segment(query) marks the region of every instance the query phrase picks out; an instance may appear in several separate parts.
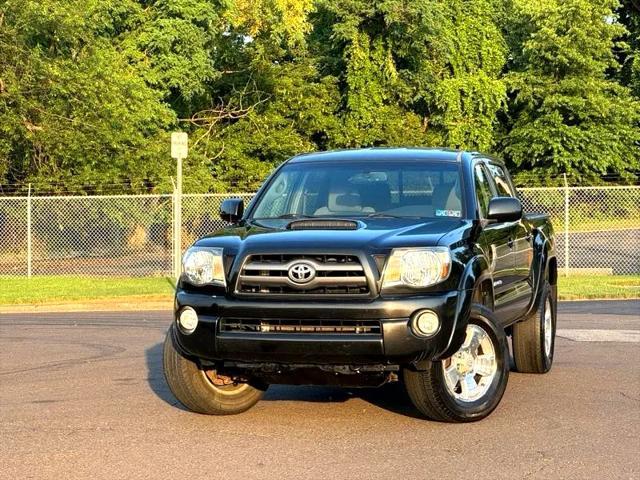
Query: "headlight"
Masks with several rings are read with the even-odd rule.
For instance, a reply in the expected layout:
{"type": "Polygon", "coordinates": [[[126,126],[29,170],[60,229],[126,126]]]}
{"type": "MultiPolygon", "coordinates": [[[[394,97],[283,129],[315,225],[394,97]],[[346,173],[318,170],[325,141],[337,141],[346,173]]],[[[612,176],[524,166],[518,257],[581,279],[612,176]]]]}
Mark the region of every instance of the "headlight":
{"type": "Polygon", "coordinates": [[[402,248],[393,250],[387,262],[383,277],[383,288],[398,286],[418,287],[427,287],[446,280],[451,269],[451,258],[449,249],[445,247],[431,247],[427,248],[402,248]]]}
{"type": "Polygon", "coordinates": [[[223,254],[223,248],[192,247],[184,254],[183,261],[183,273],[189,283],[196,285],[201,285],[210,284],[224,286],[226,285],[225,278],[222,254],[223,254]]]}

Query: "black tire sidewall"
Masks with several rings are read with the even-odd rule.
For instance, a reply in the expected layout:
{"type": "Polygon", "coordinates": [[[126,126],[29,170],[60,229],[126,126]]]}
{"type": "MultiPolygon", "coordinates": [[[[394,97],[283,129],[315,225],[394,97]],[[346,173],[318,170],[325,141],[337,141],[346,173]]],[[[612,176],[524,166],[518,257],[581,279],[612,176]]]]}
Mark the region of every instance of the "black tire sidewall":
{"type": "Polygon", "coordinates": [[[492,340],[495,351],[497,363],[497,371],[490,387],[483,397],[473,402],[462,402],[456,399],[447,388],[442,362],[433,362],[431,367],[435,370],[432,372],[438,380],[438,392],[447,409],[459,420],[465,421],[478,420],[487,416],[496,408],[502,398],[508,382],[509,368],[509,352],[507,338],[502,327],[498,325],[490,311],[482,307],[474,307],[468,324],[476,324],[482,327],[488,334],[492,340]]]}

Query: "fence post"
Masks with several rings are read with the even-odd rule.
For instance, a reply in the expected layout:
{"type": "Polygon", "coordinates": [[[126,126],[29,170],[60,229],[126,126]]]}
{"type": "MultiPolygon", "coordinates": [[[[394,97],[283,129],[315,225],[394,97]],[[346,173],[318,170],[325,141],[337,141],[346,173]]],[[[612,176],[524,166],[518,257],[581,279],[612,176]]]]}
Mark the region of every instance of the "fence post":
{"type": "Polygon", "coordinates": [[[565,197],[564,234],[564,258],[565,264],[564,268],[566,277],[569,276],[569,222],[570,218],[569,213],[569,189],[566,174],[567,173],[563,174],[564,184],[565,197]]]}
{"type": "Polygon", "coordinates": [[[32,213],[31,190],[31,182],[28,186],[27,205],[27,275],[30,279],[32,275],[32,213]]]}

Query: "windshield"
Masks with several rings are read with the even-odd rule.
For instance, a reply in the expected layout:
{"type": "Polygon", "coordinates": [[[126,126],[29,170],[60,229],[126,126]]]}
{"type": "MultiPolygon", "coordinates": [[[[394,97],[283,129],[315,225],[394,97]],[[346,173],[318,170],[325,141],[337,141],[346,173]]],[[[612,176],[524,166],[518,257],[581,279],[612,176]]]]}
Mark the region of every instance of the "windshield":
{"type": "Polygon", "coordinates": [[[252,215],[254,219],[265,219],[347,217],[383,217],[424,218],[439,217],[460,218],[464,215],[460,191],[460,172],[457,164],[441,162],[403,162],[389,161],[389,163],[339,163],[314,162],[289,164],[280,169],[258,201],[252,215]]]}

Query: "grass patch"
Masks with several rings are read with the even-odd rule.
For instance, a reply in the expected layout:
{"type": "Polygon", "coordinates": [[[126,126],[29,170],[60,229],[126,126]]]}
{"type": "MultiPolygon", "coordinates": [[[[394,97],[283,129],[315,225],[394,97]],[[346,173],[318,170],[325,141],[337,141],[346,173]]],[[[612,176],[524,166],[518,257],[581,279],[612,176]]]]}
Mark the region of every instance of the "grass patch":
{"type": "MultiPolygon", "coordinates": [[[[578,232],[605,231],[613,231],[625,229],[638,229],[638,223],[635,217],[633,218],[623,218],[591,219],[587,218],[571,220],[569,224],[569,233],[578,232]]],[[[562,223],[556,227],[556,233],[563,231],[564,227],[562,223]]]]}
{"type": "Polygon", "coordinates": [[[593,299],[609,299],[640,298],[640,275],[611,276],[605,275],[574,275],[568,277],[560,276],[558,280],[558,291],[560,300],[593,299]]]}
{"type": "MultiPolygon", "coordinates": [[[[569,233],[613,231],[632,229],[638,229],[638,221],[634,218],[604,218],[606,219],[590,218],[586,216],[578,218],[571,218],[569,225],[569,233]]],[[[564,230],[564,219],[555,217],[552,220],[556,235],[559,236],[563,234],[564,230]]]]}
{"type": "Polygon", "coordinates": [[[170,299],[174,290],[174,280],[162,277],[152,278],[119,278],[110,277],[106,278],[62,276],[37,276],[32,278],[20,277],[0,277],[0,281],[3,287],[0,291],[0,305],[5,305],[58,303],[75,301],[117,299],[129,297],[153,297],[170,299]]]}
{"type": "MultiPolygon", "coordinates": [[[[156,278],[105,278],[58,276],[37,276],[30,279],[23,277],[0,277],[3,287],[0,291],[0,305],[39,305],[51,303],[80,302],[84,300],[128,300],[134,302],[138,300],[170,300],[174,289],[173,279],[160,277],[156,278]]],[[[590,275],[575,275],[568,277],[559,276],[559,298],[565,300],[613,298],[640,298],[640,275],[624,276],[590,275]]]]}

